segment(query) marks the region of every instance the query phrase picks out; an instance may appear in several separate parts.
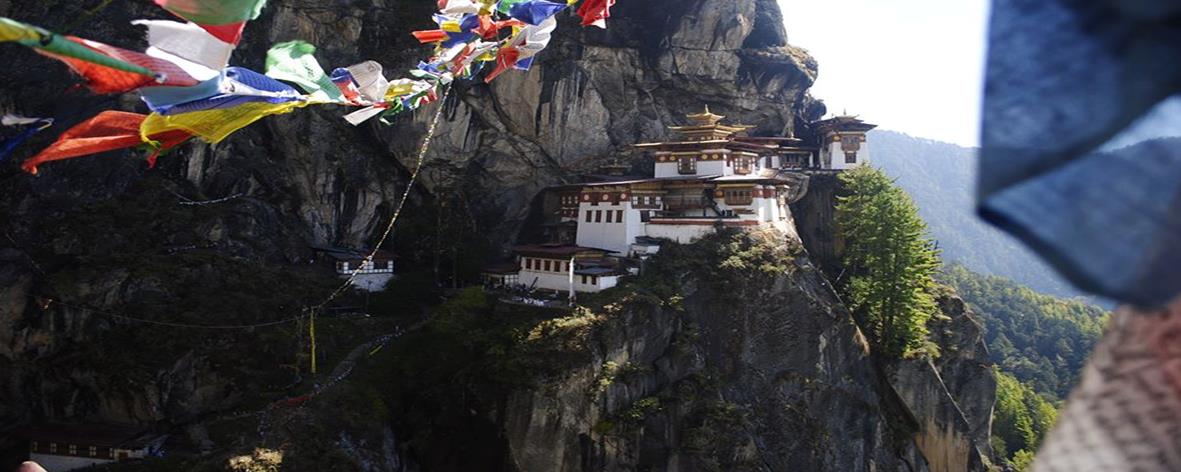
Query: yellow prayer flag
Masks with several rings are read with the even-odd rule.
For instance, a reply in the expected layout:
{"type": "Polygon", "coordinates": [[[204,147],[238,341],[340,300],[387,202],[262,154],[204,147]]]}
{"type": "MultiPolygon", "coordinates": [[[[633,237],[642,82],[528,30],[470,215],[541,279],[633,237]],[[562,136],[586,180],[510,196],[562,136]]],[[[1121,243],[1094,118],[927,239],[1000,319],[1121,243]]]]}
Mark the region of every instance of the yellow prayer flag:
{"type": "Polygon", "coordinates": [[[299,101],[283,103],[252,102],[225,109],[215,109],[167,116],[153,113],[142,123],[140,130],[141,136],[146,141],[148,136],[171,130],[185,130],[210,143],[220,142],[233,133],[266,116],[287,113],[299,108],[306,106],[308,102],[299,101]]]}
{"type": "Polygon", "coordinates": [[[392,83],[385,93],[385,100],[389,101],[401,96],[413,93],[415,89],[415,83],[392,83]]]}
{"type": "Polygon", "coordinates": [[[18,41],[27,40],[41,40],[41,34],[37,28],[4,17],[0,17],[0,42],[18,41]]]}

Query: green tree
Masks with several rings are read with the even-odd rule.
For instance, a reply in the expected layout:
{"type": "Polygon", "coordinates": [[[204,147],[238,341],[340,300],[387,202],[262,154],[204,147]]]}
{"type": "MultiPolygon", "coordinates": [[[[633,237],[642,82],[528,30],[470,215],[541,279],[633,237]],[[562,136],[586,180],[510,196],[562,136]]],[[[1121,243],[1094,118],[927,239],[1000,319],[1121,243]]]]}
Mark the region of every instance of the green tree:
{"type": "Polygon", "coordinates": [[[926,323],[937,309],[932,292],[934,285],[933,276],[940,263],[934,242],[928,237],[926,225],[918,215],[917,208],[911,198],[877,168],[861,167],[842,174],[841,180],[848,194],[838,199],[836,221],[839,232],[845,242],[844,267],[849,276],[844,288],[851,307],[858,313],[879,350],[893,357],[903,357],[916,352],[925,344],[927,332],[926,323]]]}
{"type": "Polygon", "coordinates": [[[1024,470],[1032,460],[1033,455],[1057,419],[1057,411],[1052,404],[1030,387],[1012,376],[998,370],[997,375],[996,405],[994,410],[993,439],[994,448],[998,454],[1007,459],[1018,470],[1024,470]]]}

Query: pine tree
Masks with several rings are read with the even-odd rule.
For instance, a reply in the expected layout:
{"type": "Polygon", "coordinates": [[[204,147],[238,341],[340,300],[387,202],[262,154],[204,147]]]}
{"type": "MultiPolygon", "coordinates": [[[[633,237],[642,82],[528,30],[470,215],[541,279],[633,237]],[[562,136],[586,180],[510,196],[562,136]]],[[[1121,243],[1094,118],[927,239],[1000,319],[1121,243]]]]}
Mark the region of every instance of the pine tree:
{"type": "Polygon", "coordinates": [[[852,308],[859,313],[868,325],[867,329],[881,352],[894,357],[901,357],[918,351],[925,344],[927,333],[926,322],[937,310],[932,291],[934,287],[933,276],[940,263],[934,242],[928,237],[926,225],[918,215],[917,208],[908,195],[898,187],[879,169],[861,167],[842,174],[841,179],[849,195],[838,199],[836,219],[839,232],[845,242],[844,264],[849,278],[844,290],[852,308]]]}

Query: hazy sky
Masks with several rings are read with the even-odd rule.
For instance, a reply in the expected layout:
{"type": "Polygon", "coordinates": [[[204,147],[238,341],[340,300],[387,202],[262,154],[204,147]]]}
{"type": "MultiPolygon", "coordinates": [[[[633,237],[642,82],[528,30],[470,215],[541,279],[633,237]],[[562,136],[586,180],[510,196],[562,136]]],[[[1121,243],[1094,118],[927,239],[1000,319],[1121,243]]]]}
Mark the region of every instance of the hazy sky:
{"type": "Polygon", "coordinates": [[[971,146],[979,145],[979,120],[988,8],[988,0],[779,0],[785,18],[789,44],[807,49],[820,63],[820,76],[811,93],[826,102],[830,114],[846,110],[886,129],[901,131],[916,136],[971,146]]]}

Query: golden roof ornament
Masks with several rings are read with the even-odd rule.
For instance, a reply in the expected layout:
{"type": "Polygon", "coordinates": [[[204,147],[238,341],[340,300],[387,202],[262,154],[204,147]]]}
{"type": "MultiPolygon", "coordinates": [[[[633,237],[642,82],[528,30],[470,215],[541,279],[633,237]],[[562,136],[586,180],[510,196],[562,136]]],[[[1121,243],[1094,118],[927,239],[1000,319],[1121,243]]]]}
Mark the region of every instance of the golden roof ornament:
{"type": "Polygon", "coordinates": [[[718,123],[726,117],[724,116],[713,114],[710,110],[708,105],[705,105],[704,111],[702,113],[694,114],[687,114],[686,116],[693,125],[704,126],[713,125],[718,123]]]}

